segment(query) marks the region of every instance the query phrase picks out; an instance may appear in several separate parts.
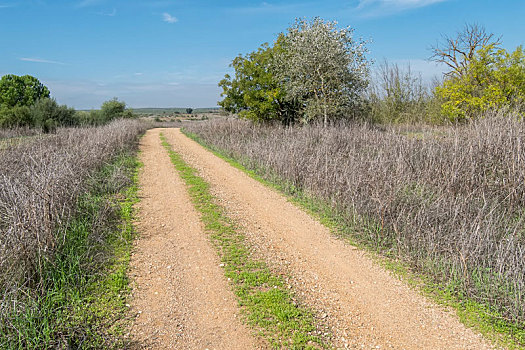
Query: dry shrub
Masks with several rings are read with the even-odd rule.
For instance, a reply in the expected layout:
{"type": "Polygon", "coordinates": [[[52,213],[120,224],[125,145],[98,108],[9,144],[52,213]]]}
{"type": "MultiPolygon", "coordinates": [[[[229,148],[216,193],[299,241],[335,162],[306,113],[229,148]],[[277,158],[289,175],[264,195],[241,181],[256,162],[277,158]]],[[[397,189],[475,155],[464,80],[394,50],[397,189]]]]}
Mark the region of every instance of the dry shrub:
{"type": "Polygon", "coordinates": [[[287,184],[289,189],[298,189],[329,202],[346,217],[347,222],[356,228],[355,236],[384,252],[406,259],[416,268],[432,274],[437,280],[457,292],[494,307],[507,319],[522,322],[525,318],[525,167],[525,124],[511,116],[493,115],[468,125],[452,128],[432,129],[422,133],[408,133],[393,129],[382,130],[366,125],[348,124],[326,127],[316,126],[287,128],[278,126],[254,125],[244,121],[229,119],[186,125],[187,130],[198,135],[208,144],[239,160],[249,168],[257,169],[267,177],[278,177],[287,184]]]}
{"type": "Polygon", "coordinates": [[[91,176],[120,152],[136,145],[139,135],[144,132],[144,125],[135,120],[117,120],[105,126],[97,127],[60,129],[54,134],[15,145],[0,151],[0,306],[1,316],[13,311],[13,307],[24,307],[17,302],[20,291],[37,293],[42,284],[40,271],[44,262],[52,260],[53,254],[64,240],[68,221],[75,213],[78,196],[86,191],[91,176]]]}

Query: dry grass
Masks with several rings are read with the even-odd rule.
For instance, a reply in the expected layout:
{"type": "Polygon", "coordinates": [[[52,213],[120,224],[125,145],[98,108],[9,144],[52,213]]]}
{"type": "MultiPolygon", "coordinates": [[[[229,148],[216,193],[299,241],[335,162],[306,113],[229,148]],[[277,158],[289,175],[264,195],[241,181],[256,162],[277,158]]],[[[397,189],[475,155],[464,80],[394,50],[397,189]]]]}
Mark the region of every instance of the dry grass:
{"type": "Polygon", "coordinates": [[[289,128],[255,125],[239,120],[217,120],[186,125],[186,130],[197,135],[214,148],[221,150],[250,168],[257,169],[267,177],[286,182],[290,190],[296,189],[322,199],[336,207],[355,229],[356,237],[381,251],[407,260],[417,269],[424,270],[459,295],[465,295],[496,309],[507,320],[524,322],[525,316],[525,124],[509,116],[494,115],[469,125],[418,132],[391,129],[383,130],[365,125],[350,124],[327,127],[314,126],[289,128]]]}
{"type": "MultiPolygon", "coordinates": [[[[120,152],[129,148],[136,144],[139,136],[144,130],[144,125],[135,120],[117,120],[103,127],[60,129],[56,134],[11,146],[0,152],[0,321],[6,322],[1,318],[25,307],[20,298],[21,294],[34,293],[44,295],[42,276],[43,265],[52,263],[54,252],[64,243],[69,221],[75,213],[78,198],[86,191],[94,173],[120,152]]],[[[110,181],[117,182],[121,181],[117,172],[110,181]]]]}

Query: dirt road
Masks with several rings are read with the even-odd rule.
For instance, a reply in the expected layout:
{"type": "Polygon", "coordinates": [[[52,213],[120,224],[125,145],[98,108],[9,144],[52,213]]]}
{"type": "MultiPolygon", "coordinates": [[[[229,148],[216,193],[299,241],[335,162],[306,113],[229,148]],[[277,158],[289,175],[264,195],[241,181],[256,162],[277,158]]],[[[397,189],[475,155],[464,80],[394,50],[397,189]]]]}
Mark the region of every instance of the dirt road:
{"type": "MultiPolygon", "coordinates": [[[[381,349],[491,349],[490,345],[471,330],[462,325],[454,314],[433,304],[382,269],[362,252],[333,237],[326,228],[289,202],[281,195],[257,182],[186,137],[177,129],[163,129],[162,131],[175,150],[211,184],[212,190],[233,219],[244,229],[257,255],[267,261],[274,270],[290,276],[288,282],[301,300],[312,308],[318,317],[332,327],[335,348],[381,349]]],[[[160,143],[158,129],[148,131],[142,142],[142,159],[144,167],[141,177],[140,231],[142,235],[133,254],[134,280],[137,285],[132,309],[139,314],[132,333],[138,342],[156,348],[181,348],[252,349],[262,346],[239,321],[238,311],[232,293],[222,274],[216,256],[208,241],[184,188],[160,143]]]]}
{"type": "Polygon", "coordinates": [[[198,214],[193,207],[184,185],[180,179],[159,139],[159,130],[151,130],[142,138],[140,159],[144,165],[139,177],[140,185],[137,229],[140,235],[136,242],[131,263],[131,276],[134,287],[131,309],[136,318],[131,331],[132,338],[136,348],[160,349],[256,349],[263,346],[241,322],[235,298],[224,276],[215,251],[208,241],[198,214]]]}
{"type": "Polygon", "coordinates": [[[200,174],[211,184],[213,191],[237,223],[243,226],[257,253],[264,257],[274,269],[285,271],[290,277],[289,282],[299,297],[313,308],[319,316],[328,321],[335,335],[334,345],[339,348],[446,349],[487,349],[492,348],[483,338],[461,324],[455,315],[433,304],[380,267],[362,252],[333,237],[329,230],[290,203],[281,195],[257,182],[204,149],[196,143],[186,137],[178,129],[167,129],[163,132],[174,148],[186,161],[199,170],[200,174]]]}

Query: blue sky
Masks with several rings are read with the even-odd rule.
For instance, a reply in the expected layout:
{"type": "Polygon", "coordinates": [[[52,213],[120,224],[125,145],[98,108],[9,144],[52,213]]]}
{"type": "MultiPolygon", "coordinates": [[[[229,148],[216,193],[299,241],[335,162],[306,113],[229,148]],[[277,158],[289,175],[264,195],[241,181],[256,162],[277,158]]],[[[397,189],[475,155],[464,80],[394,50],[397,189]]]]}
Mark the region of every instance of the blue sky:
{"type": "Polygon", "coordinates": [[[485,26],[487,30],[503,37],[503,46],[509,50],[525,43],[525,0],[408,0],[284,1],[148,0],[0,0],[0,75],[11,73],[19,75],[29,74],[35,76],[47,85],[58,102],[81,109],[98,108],[103,101],[117,97],[133,107],[198,107],[215,106],[221,92],[216,83],[230,70],[228,65],[236,55],[253,51],[263,42],[271,42],[297,18],[319,16],[328,20],[337,20],[341,26],[353,26],[356,36],[371,40],[369,57],[377,62],[387,59],[391,62],[405,64],[410,61],[412,69],[420,71],[425,80],[442,73],[442,68],[425,60],[430,56],[429,48],[444,34],[452,35],[466,23],[477,23],[485,26]]]}

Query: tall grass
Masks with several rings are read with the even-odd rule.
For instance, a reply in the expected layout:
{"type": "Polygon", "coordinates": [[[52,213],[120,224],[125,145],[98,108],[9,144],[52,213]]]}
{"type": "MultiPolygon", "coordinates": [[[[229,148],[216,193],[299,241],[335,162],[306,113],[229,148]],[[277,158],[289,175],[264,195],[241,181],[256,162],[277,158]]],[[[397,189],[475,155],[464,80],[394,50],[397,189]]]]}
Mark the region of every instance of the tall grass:
{"type": "MultiPolygon", "coordinates": [[[[0,151],[0,324],[3,333],[10,332],[19,333],[21,347],[31,347],[26,341],[30,334],[23,334],[17,325],[21,317],[38,324],[42,318],[53,319],[52,315],[44,314],[51,312],[61,313],[65,310],[39,310],[44,301],[53,299],[57,294],[57,290],[49,290],[61,283],[65,285],[76,278],[85,278],[75,272],[76,267],[104,259],[104,252],[99,248],[106,238],[108,222],[115,219],[114,207],[103,199],[107,193],[114,193],[130,182],[128,174],[118,167],[106,173],[107,178],[100,179],[100,171],[123,152],[135,149],[139,136],[144,130],[144,125],[135,120],[117,120],[105,126],[94,128],[59,129],[56,134],[15,145],[0,151]],[[87,261],[71,261],[72,257],[94,259],[87,261]],[[67,251],[77,251],[81,253],[70,255],[67,251]],[[68,265],[68,269],[61,269],[60,264],[68,265]],[[89,195],[94,191],[98,191],[98,195],[89,195]],[[67,273],[59,276],[60,271],[67,273]]],[[[28,326],[31,331],[43,333],[48,325],[39,324],[41,328],[28,326]]]]}
{"type": "Polygon", "coordinates": [[[247,167],[255,169],[268,178],[286,183],[290,191],[299,190],[329,203],[344,216],[348,224],[354,227],[353,237],[384,253],[405,259],[415,268],[424,271],[459,296],[466,296],[489,306],[507,320],[524,324],[525,318],[525,124],[512,117],[499,114],[456,128],[431,129],[424,133],[408,133],[391,128],[384,130],[366,125],[348,124],[326,127],[289,127],[255,125],[239,120],[218,120],[187,125],[186,130],[197,135],[207,144],[238,160],[247,167]]]}

